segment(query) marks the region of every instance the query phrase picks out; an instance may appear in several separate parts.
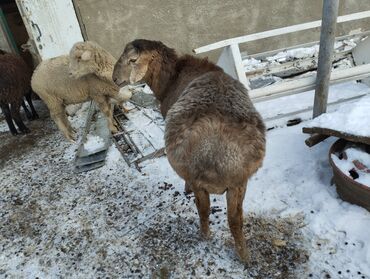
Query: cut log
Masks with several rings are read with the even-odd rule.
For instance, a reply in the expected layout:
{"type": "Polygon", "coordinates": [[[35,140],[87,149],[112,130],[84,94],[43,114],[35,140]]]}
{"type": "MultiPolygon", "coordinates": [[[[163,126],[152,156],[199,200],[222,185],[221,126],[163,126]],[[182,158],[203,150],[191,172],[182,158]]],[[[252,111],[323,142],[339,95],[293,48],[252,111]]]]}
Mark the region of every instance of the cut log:
{"type": "Polygon", "coordinates": [[[318,134],[314,134],[312,135],[308,138],[305,140],[305,144],[309,147],[311,147],[321,142],[331,136],[328,135],[318,134]]]}

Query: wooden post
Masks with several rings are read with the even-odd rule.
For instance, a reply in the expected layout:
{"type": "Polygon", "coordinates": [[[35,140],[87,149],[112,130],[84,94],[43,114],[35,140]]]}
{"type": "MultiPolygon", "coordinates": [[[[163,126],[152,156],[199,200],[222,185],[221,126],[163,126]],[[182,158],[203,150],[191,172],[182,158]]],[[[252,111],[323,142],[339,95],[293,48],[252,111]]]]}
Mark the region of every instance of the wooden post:
{"type": "Polygon", "coordinates": [[[322,23],[320,39],[320,44],[317,74],[313,113],[314,118],[327,111],[326,110],[330,78],[332,66],[334,44],[335,40],[335,34],[339,4],[339,0],[324,0],[323,2],[322,23]]]}

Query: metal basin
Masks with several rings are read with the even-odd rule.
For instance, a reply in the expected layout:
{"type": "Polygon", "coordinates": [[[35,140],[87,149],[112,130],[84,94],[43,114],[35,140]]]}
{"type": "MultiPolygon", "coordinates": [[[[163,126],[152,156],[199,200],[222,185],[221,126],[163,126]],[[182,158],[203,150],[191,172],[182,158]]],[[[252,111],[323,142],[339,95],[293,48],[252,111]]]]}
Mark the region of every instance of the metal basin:
{"type": "Polygon", "coordinates": [[[336,154],[341,153],[344,149],[348,141],[340,139],[331,146],[329,153],[329,161],[331,166],[333,170],[333,179],[336,186],[337,192],[342,200],[361,206],[370,211],[370,188],[360,183],[343,173],[335,164],[331,157],[332,154],[336,154]]]}

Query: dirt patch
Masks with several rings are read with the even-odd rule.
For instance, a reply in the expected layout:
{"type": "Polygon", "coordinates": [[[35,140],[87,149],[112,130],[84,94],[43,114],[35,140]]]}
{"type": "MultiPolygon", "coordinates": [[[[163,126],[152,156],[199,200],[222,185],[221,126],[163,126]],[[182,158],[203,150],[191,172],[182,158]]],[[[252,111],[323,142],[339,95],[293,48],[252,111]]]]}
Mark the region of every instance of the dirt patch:
{"type": "Polygon", "coordinates": [[[9,211],[10,215],[8,220],[6,220],[6,224],[2,224],[1,228],[8,228],[2,232],[2,236],[7,238],[12,239],[18,237],[29,237],[31,238],[40,236],[40,229],[43,225],[43,213],[37,201],[33,200],[24,205],[24,201],[19,198],[15,198],[13,201],[13,207],[9,211]],[[5,226],[8,224],[11,224],[11,229],[9,229],[9,226],[5,226]]]}
{"type": "MultiPolygon", "coordinates": [[[[252,257],[252,262],[250,266],[244,266],[237,260],[233,251],[233,241],[230,235],[225,240],[217,239],[218,235],[214,235],[212,240],[208,242],[202,241],[198,234],[198,219],[169,218],[161,224],[156,222],[152,223],[143,233],[138,241],[141,245],[140,258],[146,257],[146,263],[151,266],[152,278],[178,278],[177,267],[186,268],[194,277],[201,275],[205,277],[214,278],[221,276],[225,278],[232,278],[232,270],[242,269],[246,278],[297,278],[296,271],[302,272],[309,257],[308,253],[304,248],[304,240],[300,229],[304,226],[303,217],[299,215],[286,218],[259,216],[250,214],[245,217],[244,228],[252,257]],[[221,264],[217,264],[221,250],[231,249],[229,262],[233,264],[220,269],[221,264]],[[187,261],[188,257],[194,258],[194,254],[198,254],[198,259],[191,262],[187,261]]],[[[228,230],[227,223],[223,223],[224,229],[228,230]]],[[[140,273],[140,268],[135,272],[140,273]]]]}
{"type": "Polygon", "coordinates": [[[249,214],[245,219],[245,228],[248,238],[247,243],[250,248],[252,257],[252,262],[251,266],[248,270],[250,275],[254,278],[297,278],[295,275],[296,269],[301,270],[309,258],[309,253],[303,247],[304,240],[300,229],[304,226],[303,216],[297,216],[286,218],[273,218],[249,214]]]}
{"type": "Polygon", "coordinates": [[[31,132],[27,134],[21,134],[14,136],[7,130],[3,132],[0,132],[0,168],[4,166],[5,162],[6,162],[10,159],[16,159],[28,153],[41,139],[46,137],[51,134],[55,131],[51,122],[50,118],[44,118],[40,119],[25,123],[31,132]]]}

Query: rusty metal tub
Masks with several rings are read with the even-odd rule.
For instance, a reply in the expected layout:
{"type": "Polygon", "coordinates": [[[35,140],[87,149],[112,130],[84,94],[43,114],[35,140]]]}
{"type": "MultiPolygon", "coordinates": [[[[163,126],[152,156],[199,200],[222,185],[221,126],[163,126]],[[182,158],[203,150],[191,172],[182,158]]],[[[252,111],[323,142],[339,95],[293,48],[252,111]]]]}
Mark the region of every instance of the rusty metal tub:
{"type": "Polygon", "coordinates": [[[343,173],[335,164],[331,157],[332,154],[336,154],[341,153],[344,149],[348,141],[340,139],[331,146],[329,153],[329,161],[331,166],[333,170],[333,179],[336,186],[337,192],[342,200],[361,206],[370,211],[370,187],[367,186],[360,183],[343,173]]]}

